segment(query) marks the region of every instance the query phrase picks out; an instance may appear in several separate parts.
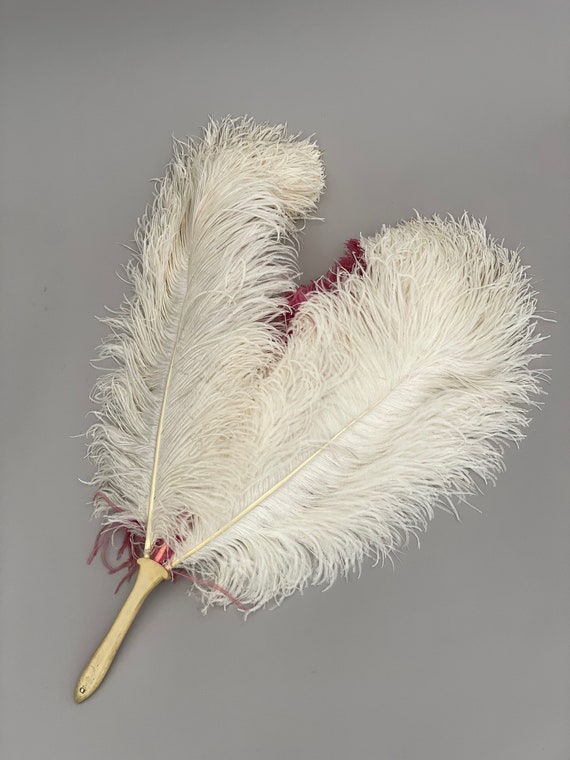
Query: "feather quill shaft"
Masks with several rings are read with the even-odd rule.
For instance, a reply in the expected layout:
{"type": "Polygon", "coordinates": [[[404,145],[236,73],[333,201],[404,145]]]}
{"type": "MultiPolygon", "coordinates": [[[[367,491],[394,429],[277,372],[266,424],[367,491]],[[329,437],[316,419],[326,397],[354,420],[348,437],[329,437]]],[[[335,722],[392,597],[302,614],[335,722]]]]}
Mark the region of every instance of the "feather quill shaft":
{"type": "Polygon", "coordinates": [[[323,452],[327,447],[331,445],[344,433],[370,410],[368,410],[349,423],[316,451],[309,456],[269,489],[235,516],[229,522],[222,526],[213,534],[205,539],[186,554],[180,557],[176,557],[168,563],[166,567],[170,570],[182,564],[194,554],[220,535],[237,523],[256,507],[283,486],[293,477],[323,452]]]}
{"type": "Polygon", "coordinates": [[[162,433],[170,383],[172,373],[178,334],[174,346],[165,383],[163,397],[157,429],[154,455],[149,492],[149,499],[146,523],[147,528],[145,536],[144,557],[149,558],[152,548],[152,544],[150,527],[152,523],[152,517],[156,488],[156,483],[162,433]]]}

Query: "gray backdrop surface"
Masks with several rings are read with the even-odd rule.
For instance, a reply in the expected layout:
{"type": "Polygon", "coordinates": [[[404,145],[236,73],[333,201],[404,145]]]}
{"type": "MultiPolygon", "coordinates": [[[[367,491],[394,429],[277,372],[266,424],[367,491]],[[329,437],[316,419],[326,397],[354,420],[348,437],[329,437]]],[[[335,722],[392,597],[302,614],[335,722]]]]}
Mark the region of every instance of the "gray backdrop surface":
{"type": "Polygon", "coordinates": [[[2,209],[1,332],[1,649],[0,746],[5,758],[188,758],[199,759],[378,758],[392,760],[569,760],[570,745],[568,369],[569,187],[568,3],[554,0],[461,2],[415,0],[324,2],[74,0],[9,0],[1,3],[0,45],[2,209]],[[291,131],[314,135],[324,150],[328,189],[318,210],[326,222],[311,222],[302,238],[301,263],[306,278],[319,274],[341,253],[343,240],[410,216],[468,212],[485,219],[490,233],[522,251],[540,290],[540,309],[556,311],[557,325],[546,324],[552,381],[543,411],[535,413],[527,441],[507,454],[507,470],[494,487],[461,510],[461,522],[440,512],[421,542],[396,558],[395,569],[366,566],[360,578],[289,598],[279,609],[253,614],[245,624],[237,611],[214,610],[204,618],[182,583],[161,586],[146,605],[103,688],[81,707],[71,699],[75,680],[127,592],[112,596],[117,579],[85,561],[98,529],[89,512],[90,490],[78,482],[92,473],[80,435],[88,425],[89,393],[98,373],[89,363],[106,328],[93,318],[121,302],[124,285],[115,274],[128,257],[134,226],[170,156],[170,135],[198,134],[207,117],[230,114],[289,124],[291,131]]]}

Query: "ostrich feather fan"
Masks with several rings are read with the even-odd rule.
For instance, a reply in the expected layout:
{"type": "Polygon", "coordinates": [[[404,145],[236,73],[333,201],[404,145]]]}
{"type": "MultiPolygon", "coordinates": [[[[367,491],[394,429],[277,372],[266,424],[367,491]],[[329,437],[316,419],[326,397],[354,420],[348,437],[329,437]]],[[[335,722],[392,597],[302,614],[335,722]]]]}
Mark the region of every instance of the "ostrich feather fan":
{"type": "Polygon", "coordinates": [[[529,367],[535,342],[535,293],[518,255],[489,239],[482,224],[472,218],[416,218],[349,244],[346,256],[323,279],[299,289],[295,232],[314,210],[324,184],[320,152],[312,141],[288,137],[283,127],[256,126],[250,119],[227,119],[208,125],[202,140],[175,144],[174,158],[137,233],[138,254],[127,267],[133,293],[118,312],[106,320],[112,331],[99,356],[115,364],[96,384],[97,420],[90,430],[89,452],[95,464],[95,512],[104,518],[98,548],[118,530],[124,531],[125,569],[140,573],[122,612],[79,680],[75,698],[81,702],[98,687],[141,601],[158,582],[185,572],[206,606],[236,599],[253,610],[315,582],[329,584],[370,556],[383,558],[428,524],[437,505],[452,507],[477,489],[477,478],[491,482],[501,469],[504,444],[522,439],[530,405],[539,390],[539,373],[529,367]]]}

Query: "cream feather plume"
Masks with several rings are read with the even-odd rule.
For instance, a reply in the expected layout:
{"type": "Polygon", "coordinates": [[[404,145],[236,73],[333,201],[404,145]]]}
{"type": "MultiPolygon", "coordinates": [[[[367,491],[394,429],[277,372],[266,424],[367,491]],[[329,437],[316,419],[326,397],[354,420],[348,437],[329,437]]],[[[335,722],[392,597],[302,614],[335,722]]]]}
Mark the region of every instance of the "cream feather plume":
{"type": "MultiPolygon", "coordinates": [[[[114,334],[100,352],[118,365],[97,383],[98,421],[91,429],[90,453],[96,463],[97,513],[105,515],[105,530],[127,529],[151,567],[159,567],[162,579],[186,569],[206,607],[235,597],[254,610],[312,583],[332,583],[339,573],[351,572],[366,556],[384,557],[429,523],[436,505],[450,506],[477,490],[477,477],[491,482],[501,469],[504,444],[522,439],[530,405],[539,390],[540,373],[529,367],[535,342],[535,295],[518,255],[489,239],[482,224],[465,216],[459,220],[418,218],[359,241],[361,255],[349,266],[317,284],[292,316],[288,303],[297,275],[294,251],[295,222],[311,213],[322,189],[323,173],[319,152],[314,143],[287,138],[283,127],[258,127],[249,120],[229,120],[210,124],[201,143],[176,144],[175,158],[138,235],[141,256],[128,267],[135,294],[109,322],[114,334]]],[[[81,676],[76,697],[80,702],[96,689],[113,658],[96,659],[81,676]]]]}
{"type": "MultiPolygon", "coordinates": [[[[201,142],[175,143],[175,155],[165,179],[160,183],[154,204],[140,224],[137,239],[140,254],[126,269],[135,293],[118,315],[105,319],[113,334],[100,350],[99,359],[114,359],[118,366],[99,380],[92,398],[101,406],[91,430],[90,454],[98,469],[93,485],[122,509],[107,518],[130,529],[137,520],[147,526],[145,555],[161,537],[171,546],[180,531],[185,532],[194,501],[205,488],[212,499],[232,492],[233,484],[224,462],[233,448],[238,424],[260,374],[273,359],[280,346],[280,329],[274,318],[287,309],[286,293],[292,290],[297,274],[294,243],[295,221],[311,212],[322,190],[323,174],[319,151],[313,143],[286,138],[284,127],[255,126],[251,120],[227,120],[209,125],[201,142]]],[[[108,502],[98,497],[96,513],[109,513],[108,502]]]]}

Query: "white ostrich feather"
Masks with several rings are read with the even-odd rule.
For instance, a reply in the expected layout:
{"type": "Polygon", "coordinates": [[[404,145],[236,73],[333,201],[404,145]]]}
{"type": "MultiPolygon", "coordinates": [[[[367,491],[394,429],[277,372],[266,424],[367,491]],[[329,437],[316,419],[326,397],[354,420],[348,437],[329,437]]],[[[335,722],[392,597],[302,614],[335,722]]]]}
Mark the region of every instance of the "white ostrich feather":
{"type": "Polygon", "coordinates": [[[105,513],[109,523],[131,528],[136,521],[147,526],[145,553],[161,538],[172,544],[176,535],[186,530],[190,504],[206,489],[211,499],[232,489],[231,474],[225,466],[243,410],[248,407],[251,390],[278,348],[280,331],[273,319],[286,308],[285,293],[293,288],[296,275],[294,242],[295,220],[310,214],[323,188],[321,156],[314,143],[287,138],[284,127],[256,126],[250,119],[228,119],[209,125],[201,142],[175,143],[175,155],[165,179],[160,183],[154,203],[141,222],[136,238],[140,253],[126,268],[134,293],[116,316],[105,319],[113,334],[99,351],[100,360],[114,359],[117,367],[99,379],[92,398],[99,404],[98,422],[91,427],[89,452],[98,470],[92,484],[122,509],[110,515],[107,502],[98,496],[95,513],[105,513]]]}
{"type": "Polygon", "coordinates": [[[176,156],[138,235],[141,256],[128,269],[135,295],[110,322],[114,334],[100,354],[119,365],[99,381],[94,398],[101,404],[89,449],[98,469],[94,485],[122,510],[116,513],[100,497],[96,509],[111,527],[140,525],[146,531],[145,557],[166,544],[168,570],[183,568],[211,585],[195,587],[206,606],[229,603],[221,588],[254,610],[312,583],[327,583],[359,566],[365,556],[384,557],[428,524],[437,505],[453,505],[477,490],[477,480],[492,481],[502,467],[504,444],[522,439],[530,405],[539,390],[539,373],[529,367],[535,342],[535,295],[518,255],[489,239],[482,224],[465,216],[459,220],[417,218],[360,241],[365,256],[355,270],[341,274],[332,289],[317,289],[294,315],[285,337],[282,319],[297,275],[292,240],[296,220],[311,213],[322,189],[320,154],[312,142],[287,139],[283,128],[256,127],[249,119],[210,124],[202,143],[176,144],[176,156]]]}
{"type": "MultiPolygon", "coordinates": [[[[452,504],[477,490],[477,477],[491,482],[502,467],[503,444],[522,439],[530,400],[539,391],[538,374],[529,368],[530,349],[539,339],[534,332],[535,297],[518,255],[487,239],[483,225],[465,216],[460,220],[416,219],[362,241],[365,267],[345,276],[334,290],[317,292],[305,303],[292,323],[292,333],[282,353],[260,385],[250,415],[251,431],[241,443],[249,453],[250,468],[242,467],[248,456],[236,451],[238,466],[229,461],[234,489],[215,517],[222,526],[243,515],[207,544],[202,536],[189,535],[176,553],[192,571],[200,573],[254,609],[273,599],[279,600],[310,583],[328,583],[358,566],[365,556],[386,556],[411,534],[426,528],[435,505],[452,504]]],[[[228,602],[216,589],[201,589],[206,604],[228,602]]]]}

